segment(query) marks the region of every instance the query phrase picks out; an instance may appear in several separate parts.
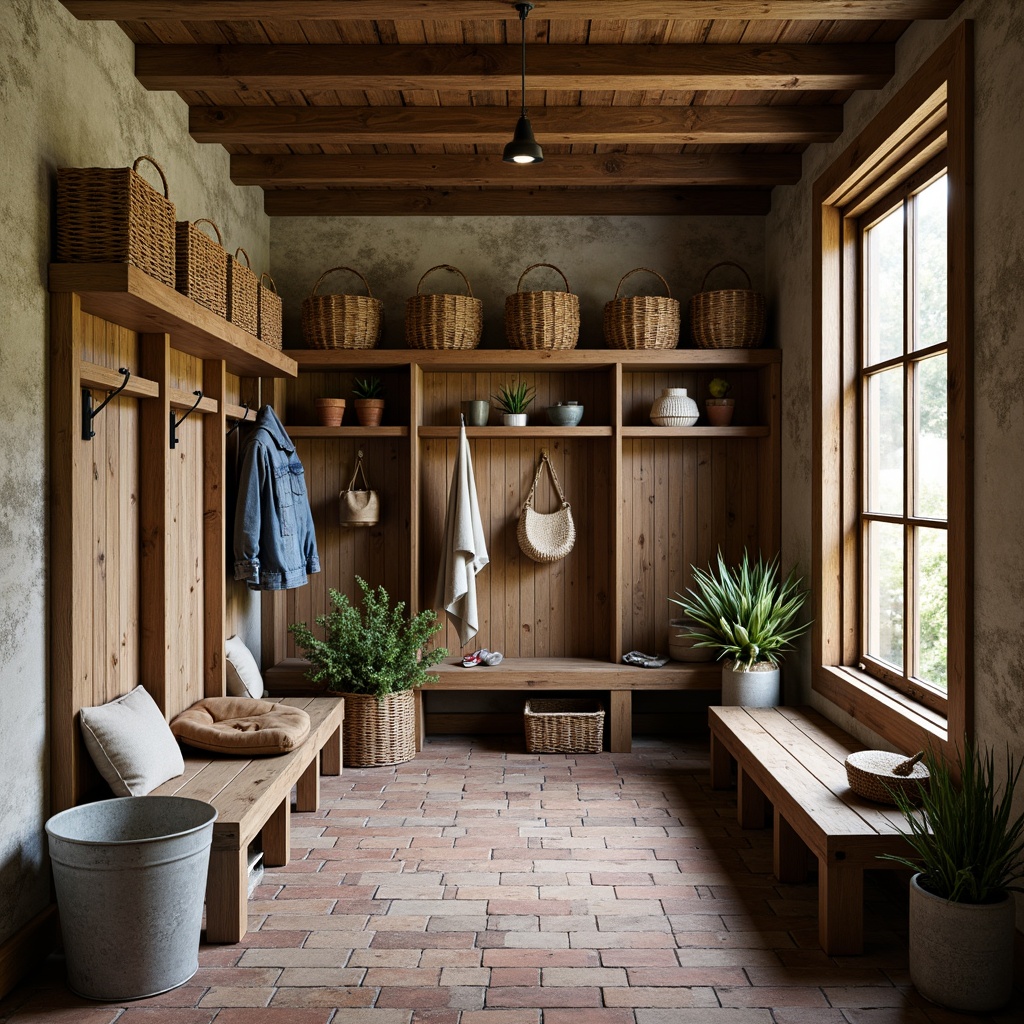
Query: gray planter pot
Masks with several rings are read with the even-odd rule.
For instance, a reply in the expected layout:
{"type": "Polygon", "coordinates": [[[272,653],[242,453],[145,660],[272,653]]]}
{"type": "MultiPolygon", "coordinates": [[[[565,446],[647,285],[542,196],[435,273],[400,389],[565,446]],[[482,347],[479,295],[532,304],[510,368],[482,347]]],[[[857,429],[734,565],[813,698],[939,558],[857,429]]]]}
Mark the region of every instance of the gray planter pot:
{"type": "Polygon", "coordinates": [[[1012,995],[1015,916],[1013,898],[1008,894],[1000,903],[979,905],[950,902],[928,892],[920,886],[918,873],[910,882],[909,943],[911,980],[921,995],[935,1003],[951,1009],[980,1013],[996,1010],[1006,1004],[1012,995]]]}
{"type": "Polygon", "coordinates": [[[757,663],[753,670],[736,670],[734,661],[728,660],[722,665],[722,705],[729,706],[773,707],[780,703],[781,692],[779,667],[771,667],[768,663],[757,663]]]}

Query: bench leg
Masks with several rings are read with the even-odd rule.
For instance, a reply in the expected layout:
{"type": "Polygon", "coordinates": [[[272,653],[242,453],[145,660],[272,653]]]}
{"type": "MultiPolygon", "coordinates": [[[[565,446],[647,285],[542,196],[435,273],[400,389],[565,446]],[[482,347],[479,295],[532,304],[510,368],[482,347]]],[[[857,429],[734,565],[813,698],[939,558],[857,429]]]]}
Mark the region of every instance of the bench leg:
{"type": "Polygon", "coordinates": [[[319,760],[315,754],[311,761],[298,780],[296,787],[296,809],[300,812],[314,812],[318,809],[320,800],[320,781],[319,760]]]}
{"type": "Polygon", "coordinates": [[[824,952],[830,956],[860,954],[863,948],[863,870],[861,866],[834,860],[830,863],[823,856],[819,861],[819,939],[824,952]]]}
{"type": "Polygon", "coordinates": [[[773,858],[775,876],[780,882],[793,883],[805,882],[807,875],[807,848],[800,836],[776,809],[774,813],[773,858]]]}
{"type": "Polygon", "coordinates": [[[611,690],[610,695],[610,751],[631,753],[632,729],[632,692],[628,690],[611,690]]]}
{"type": "Polygon", "coordinates": [[[767,815],[765,798],[761,791],[740,765],[738,772],[737,817],[740,827],[744,829],[761,829],[765,827],[767,815]]]}
{"type": "Polygon", "coordinates": [[[732,758],[724,744],[712,732],[710,744],[710,784],[712,789],[726,789],[731,787],[732,763],[732,758]]]}
{"type": "Polygon", "coordinates": [[[246,850],[211,849],[206,895],[206,940],[211,943],[238,943],[247,931],[248,858],[246,850]]]}
{"type": "Polygon", "coordinates": [[[340,725],[326,742],[321,751],[321,774],[325,776],[338,776],[342,774],[342,755],[343,751],[342,729],[340,725]]]}
{"type": "Polygon", "coordinates": [[[267,867],[285,866],[289,863],[290,849],[290,794],[282,802],[269,818],[262,831],[264,862],[267,867]]]}

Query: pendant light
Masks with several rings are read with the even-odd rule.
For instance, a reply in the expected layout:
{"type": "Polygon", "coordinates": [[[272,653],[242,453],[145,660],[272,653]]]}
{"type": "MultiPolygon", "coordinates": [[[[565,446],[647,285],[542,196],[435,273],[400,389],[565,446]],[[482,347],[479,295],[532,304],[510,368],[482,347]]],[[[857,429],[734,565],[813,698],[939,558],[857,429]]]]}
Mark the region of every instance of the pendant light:
{"type": "Polygon", "coordinates": [[[505,146],[503,153],[503,162],[525,164],[542,162],[544,158],[542,149],[535,139],[530,121],[527,115],[525,101],[526,50],[525,35],[525,21],[529,11],[533,9],[533,3],[524,2],[515,4],[521,23],[521,44],[522,48],[521,65],[522,82],[521,87],[521,113],[515,128],[513,139],[505,146]]]}

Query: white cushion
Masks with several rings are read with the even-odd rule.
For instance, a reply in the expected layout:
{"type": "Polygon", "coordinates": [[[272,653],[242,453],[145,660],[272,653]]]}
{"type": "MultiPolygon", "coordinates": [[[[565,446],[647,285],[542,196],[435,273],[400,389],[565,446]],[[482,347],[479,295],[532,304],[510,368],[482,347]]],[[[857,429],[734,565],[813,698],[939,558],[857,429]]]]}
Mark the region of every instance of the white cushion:
{"type": "Polygon", "coordinates": [[[261,699],[264,694],[264,684],[258,664],[250,651],[239,637],[233,636],[225,641],[226,659],[226,686],[228,696],[261,699]]]}
{"type": "Polygon", "coordinates": [[[116,796],[139,796],[147,794],[160,785],[184,772],[184,761],[178,744],[161,712],[150,694],[140,685],[128,694],[102,706],[80,709],[80,723],[85,744],[97,768],[116,796]]]}

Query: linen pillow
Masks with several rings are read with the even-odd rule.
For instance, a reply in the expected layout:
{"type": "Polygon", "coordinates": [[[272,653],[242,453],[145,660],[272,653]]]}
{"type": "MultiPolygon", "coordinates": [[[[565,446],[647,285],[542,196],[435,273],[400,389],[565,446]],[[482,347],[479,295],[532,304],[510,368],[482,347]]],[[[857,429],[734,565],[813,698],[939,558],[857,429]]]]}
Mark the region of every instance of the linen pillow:
{"type": "Polygon", "coordinates": [[[264,696],[264,684],[259,667],[250,651],[238,636],[233,636],[225,641],[226,661],[226,687],[228,696],[259,699],[264,696]]]}
{"type": "Polygon", "coordinates": [[[198,701],[175,718],[170,727],[179,740],[202,750],[239,756],[256,756],[286,753],[301,745],[310,733],[309,715],[301,709],[268,701],[233,697],[214,697],[198,701]]]}
{"type": "Polygon", "coordinates": [[[129,693],[103,705],[80,710],[80,726],[86,747],[100,773],[116,796],[139,796],[147,794],[160,785],[184,772],[184,763],[181,751],[162,713],[149,693],[140,685],[129,693]]]}

